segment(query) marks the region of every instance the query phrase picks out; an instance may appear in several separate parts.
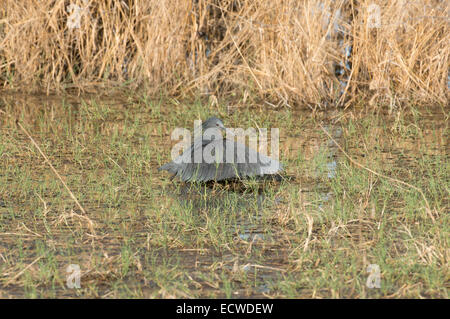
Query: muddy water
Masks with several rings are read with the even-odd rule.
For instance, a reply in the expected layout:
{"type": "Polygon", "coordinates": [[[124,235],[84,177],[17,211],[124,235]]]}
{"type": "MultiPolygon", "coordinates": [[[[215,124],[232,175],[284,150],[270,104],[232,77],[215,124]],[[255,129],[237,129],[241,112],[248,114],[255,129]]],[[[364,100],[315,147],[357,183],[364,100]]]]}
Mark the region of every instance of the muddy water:
{"type": "MultiPolygon", "coordinates": [[[[160,249],[152,256],[161,259],[176,259],[186,271],[194,274],[209,271],[217,260],[223,260],[223,269],[233,272],[237,266],[243,272],[255,273],[260,283],[253,291],[235,290],[234,296],[258,297],[272,292],[266,282],[278,278],[287,262],[287,254],[278,243],[287,235],[268,232],[264,221],[268,212],[279,210],[287,200],[285,193],[276,191],[281,183],[271,181],[267,187],[277,194],[268,193],[263,187],[229,185],[192,187],[175,181],[168,183],[165,175],[156,171],[159,164],[167,159],[170,152],[170,128],[176,123],[160,123],[167,109],[155,113],[136,104],[139,100],[120,97],[100,97],[101,103],[95,101],[99,97],[54,97],[16,95],[0,97],[0,124],[1,146],[2,171],[12,166],[30,170],[30,175],[17,180],[1,172],[0,207],[1,220],[0,237],[0,263],[5,263],[20,243],[27,250],[21,267],[15,267],[14,262],[2,267],[2,297],[23,296],[26,284],[16,274],[40,257],[35,241],[47,239],[47,248],[59,251],[57,261],[60,272],[68,262],[63,252],[68,233],[83,233],[70,249],[90,266],[91,256],[101,254],[105,265],[123,256],[123,243],[125,234],[133,233],[133,242],[135,246],[151,250],[152,238],[144,226],[154,219],[147,217],[154,211],[167,209],[166,203],[179,202],[179,208],[203,216],[210,214],[227,214],[233,222],[225,227],[233,239],[248,247],[264,243],[265,263],[250,254],[238,256],[220,247],[189,248],[175,245],[168,250],[160,249]],[[56,185],[61,185],[24,133],[14,124],[18,119],[41,146],[50,152],[49,157],[65,180],[71,180],[70,187],[80,198],[81,203],[97,226],[95,244],[83,218],[63,188],[56,190],[40,189],[39,184],[53,180],[56,185]],[[129,164],[140,168],[126,183],[103,188],[104,192],[112,191],[113,195],[95,197],[83,194],[84,187],[95,189],[96,182],[107,184],[112,173],[128,172],[129,164]],[[159,149],[145,157],[146,163],[139,164],[118,155],[124,148],[133,154],[144,149],[144,144],[151,144],[150,149],[159,149]],[[120,150],[108,142],[120,133],[125,137],[117,144],[120,150]],[[33,215],[33,210],[44,205],[42,215],[33,215]],[[60,145],[66,143],[82,145],[79,149],[60,145]],[[87,178],[90,169],[98,181],[87,178]],[[103,163],[93,170],[91,164],[97,161],[103,163]],[[95,135],[99,136],[94,145],[90,137],[95,135]],[[125,127],[134,128],[127,137],[125,127]],[[58,204],[61,196],[65,198],[64,203],[58,204]],[[16,216],[20,210],[28,213],[16,216]],[[39,198],[38,194],[45,194],[45,199],[39,198]],[[45,227],[55,227],[49,232],[45,227]],[[26,216],[34,216],[26,221],[26,216]]],[[[316,192],[321,199],[320,205],[325,205],[334,196],[328,185],[316,177],[335,178],[344,158],[336,146],[313,121],[304,121],[298,130],[283,131],[281,124],[280,157],[287,167],[285,183],[303,193],[316,192]],[[320,153],[324,157],[312,171],[295,170],[296,157],[300,156],[307,162],[315,159],[320,153]]],[[[398,134],[407,134],[417,126],[421,127],[421,138],[404,138],[401,145],[392,140],[384,140],[382,151],[386,164],[406,174],[411,171],[420,156],[448,155],[448,122],[442,115],[442,109],[438,109],[421,114],[417,124],[403,124],[394,113],[377,115],[383,120],[374,127],[375,136],[366,138],[382,138],[386,122],[391,131],[398,130],[398,134]],[[423,149],[425,142],[427,153],[418,153],[417,149],[423,149]]],[[[364,159],[371,150],[371,145],[357,145],[347,139],[345,132],[350,130],[336,120],[336,113],[319,115],[325,130],[356,159],[364,159]]],[[[108,297],[110,287],[104,283],[117,275],[88,266],[88,270],[83,273],[84,280],[98,282],[98,296],[108,297]]],[[[125,277],[130,286],[148,285],[149,295],[159,286],[142,280],[125,277]]],[[[308,119],[311,115],[309,110],[290,111],[293,118],[308,119]]],[[[55,296],[73,296],[72,292],[56,287],[55,296]]],[[[142,161],[142,157],[137,156],[134,161],[142,161]]],[[[204,290],[213,289],[209,283],[204,290]]],[[[353,113],[345,113],[351,118],[353,113]]]]}

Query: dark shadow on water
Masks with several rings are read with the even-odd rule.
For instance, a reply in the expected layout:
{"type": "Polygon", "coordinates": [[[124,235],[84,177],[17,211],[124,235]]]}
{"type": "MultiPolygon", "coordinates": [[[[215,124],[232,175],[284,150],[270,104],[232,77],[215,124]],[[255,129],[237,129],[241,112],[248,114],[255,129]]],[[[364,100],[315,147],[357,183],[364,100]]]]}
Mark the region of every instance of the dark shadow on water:
{"type": "Polygon", "coordinates": [[[257,207],[258,212],[262,209],[262,203],[264,202],[268,188],[273,188],[277,186],[283,177],[277,176],[273,177],[266,177],[262,179],[254,179],[243,182],[239,180],[232,180],[216,182],[213,181],[204,183],[183,183],[172,190],[172,196],[176,197],[180,202],[193,204],[193,207],[197,209],[211,209],[230,210],[230,205],[241,210],[248,210],[250,206],[253,208],[257,207]]]}

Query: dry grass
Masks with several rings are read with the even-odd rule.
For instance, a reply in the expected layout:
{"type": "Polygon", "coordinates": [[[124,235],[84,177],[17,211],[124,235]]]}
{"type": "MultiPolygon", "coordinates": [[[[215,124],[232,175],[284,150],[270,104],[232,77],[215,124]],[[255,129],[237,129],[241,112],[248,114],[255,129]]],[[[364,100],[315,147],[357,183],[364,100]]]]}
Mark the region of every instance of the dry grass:
{"type": "Polygon", "coordinates": [[[0,10],[0,84],[3,88],[24,90],[53,92],[71,88],[82,90],[123,86],[141,88],[154,93],[164,89],[173,94],[212,94],[220,96],[233,92],[243,97],[253,96],[278,105],[308,104],[316,106],[331,102],[349,105],[361,96],[372,99],[373,103],[408,100],[412,99],[418,103],[446,103],[448,99],[449,42],[448,5],[445,1],[408,0],[380,1],[297,1],[247,0],[225,1],[209,0],[187,1],[90,1],[28,0],[20,1],[4,0],[0,10]],[[69,28],[74,16],[73,4],[82,8],[78,27],[69,28]],[[335,74],[338,68],[351,62],[352,67],[337,78],[335,74]],[[351,59],[346,58],[345,48],[352,46],[351,59]],[[341,81],[350,81],[343,91],[341,81]]]}

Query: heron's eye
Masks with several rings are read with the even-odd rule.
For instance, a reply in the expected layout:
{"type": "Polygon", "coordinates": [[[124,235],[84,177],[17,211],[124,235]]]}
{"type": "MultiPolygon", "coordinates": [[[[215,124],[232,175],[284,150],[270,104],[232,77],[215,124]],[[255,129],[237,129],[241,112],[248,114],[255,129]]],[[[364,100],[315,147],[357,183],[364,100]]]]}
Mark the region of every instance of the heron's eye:
{"type": "Polygon", "coordinates": [[[219,127],[219,125],[220,124],[216,123],[216,126],[219,127]]]}

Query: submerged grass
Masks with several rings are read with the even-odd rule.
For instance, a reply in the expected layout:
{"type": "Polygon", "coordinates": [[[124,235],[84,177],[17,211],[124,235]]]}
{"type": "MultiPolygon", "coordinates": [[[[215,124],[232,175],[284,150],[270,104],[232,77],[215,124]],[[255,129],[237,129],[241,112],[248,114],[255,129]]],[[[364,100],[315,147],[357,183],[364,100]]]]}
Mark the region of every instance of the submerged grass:
{"type": "Polygon", "coordinates": [[[335,112],[332,116],[268,107],[239,109],[217,104],[207,106],[200,101],[182,103],[165,98],[156,101],[146,97],[126,101],[94,99],[67,100],[38,105],[16,98],[2,100],[0,138],[0,297],[93,297],[117,298],[158,297],[262,297],[435,298],[448,298],[449,206],[448,114],[442,109],[423,110],[412,107],[384,114],[366,109],[335,112]],[[170,131],[176,127],[192,128],[193,119],[203,118],[219,113],[227,126],[281,127],[281,158],[288,171],[281,181],[210,184],[182,184],[155,169],[170,157],[170,131]],[[17,123],[15,118],[30,133],[86,211],[85,216],[17,123]],[[429,204],[429,213],[424,198],[414,189],[372,173],[353,164],[321,129],[320,124],[353,160],[377,172],[420,188],[429,204]],[[67,288],[67,266],[77,264],[81,271],[81,289],[67,288]],[[378,265],[380,272],[380,288],[368,288],[369,265],[378,265]]]}

